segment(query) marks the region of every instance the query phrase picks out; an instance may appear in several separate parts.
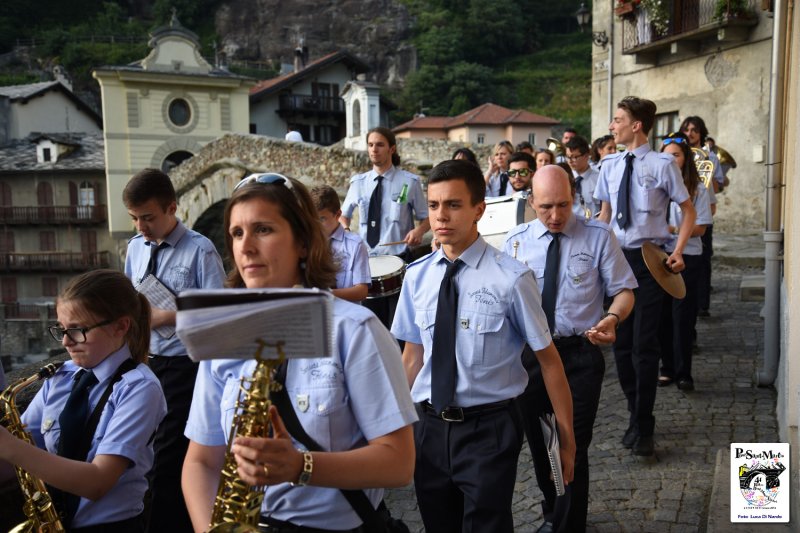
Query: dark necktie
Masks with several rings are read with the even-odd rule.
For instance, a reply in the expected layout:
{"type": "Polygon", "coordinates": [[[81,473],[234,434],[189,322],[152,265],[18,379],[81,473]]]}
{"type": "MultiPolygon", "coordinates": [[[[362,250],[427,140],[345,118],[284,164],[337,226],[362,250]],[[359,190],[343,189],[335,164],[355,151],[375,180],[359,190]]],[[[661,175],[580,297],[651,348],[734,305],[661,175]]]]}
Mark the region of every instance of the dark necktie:
{"type": "Polygon", "coordinates": [[[379,243],[381,230],[381,225],[382,185],[382,181],[384,177],[379,175],[376,179],[378,183],[372,193],[369,204],[368,213],[367,242],[372,249],[379,243]]]}
{"type": "MultiPolygon", "coordinates": [[[[85,461],[86,457],[79,456],[82,441],[85,437],[86,422],[89,416],[89,389],[99,382],[93,372],[81,369],[75,376],[75,383],[59,417],[61,432],[58,448],[58,455],[71,459],[85,461]]],[[[77,495],[58,491],[58,496],[61,503],[61,510],[63,514],[65,525],[69,525],[77,509],[80,499],[77,495]]]]}
{"type": "Polygon", "coordinates": [[[432,386],[431,397],[431,402],[436,412],[441,413],[452,401],[455,389],[457,368],[456,359],[456,333],[458,290],[454,278],[463,261],[457,259],[449,265],[442,280],[438,299],[432,348],[431,377],[432,386]]]}
{"type": "Polygon", "coordinates": [[[501,172],[500,177],[500,181],[499,196],[503,196],[506,195],[507,186],[509,181],[509,176],[507,172],[501,172]]]}
{"type": "Polygon", "coordinates": [[[143,279],[151,274],[155,276],[157,267],[157,257],[159,252],[162,248],[167,246],[166,241],[159,244],[154,241],[150,241],[149,247],[150,249],[150,258],[143,279]]]}
{"type": "Polygon", "coordinates": [[[583,180],[583,176],[577,176],[575,180],[575,189],[576,195],[582,199],[582,188],[581,184],[583,180]]]}
{"type": "Polygon", "coordinates": [[[621,229],[625,229],[630,224],[630,208],[629,201],[631,182],[633,171],[633,160],[635,157],[633,153],[629,152],[626,156],[625,168],[618,193],[617,202],[617,224],[621,229]]]}
{"type": "Polygon", "coordinates": [[[550,233],[552,239],[547,249],[544,277],[544,284],[542,290],[542,308],[546,316],[551,335],[555,333],[555,308],[557,292],[557,287],[560,259],[560,233],[550,233]]]}

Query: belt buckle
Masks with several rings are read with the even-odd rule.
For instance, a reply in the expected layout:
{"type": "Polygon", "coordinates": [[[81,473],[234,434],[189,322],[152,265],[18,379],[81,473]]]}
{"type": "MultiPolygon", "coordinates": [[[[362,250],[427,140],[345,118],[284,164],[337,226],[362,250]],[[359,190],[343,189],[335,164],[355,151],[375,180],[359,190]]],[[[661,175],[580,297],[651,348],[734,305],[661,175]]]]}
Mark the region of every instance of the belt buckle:
{"type": "Polygon", "coordinates": [[[443,420],[449,422],[464,422],[464,416],[463,409],[459,407],[447,407],[442,411],[440,415],[443,420]]]}

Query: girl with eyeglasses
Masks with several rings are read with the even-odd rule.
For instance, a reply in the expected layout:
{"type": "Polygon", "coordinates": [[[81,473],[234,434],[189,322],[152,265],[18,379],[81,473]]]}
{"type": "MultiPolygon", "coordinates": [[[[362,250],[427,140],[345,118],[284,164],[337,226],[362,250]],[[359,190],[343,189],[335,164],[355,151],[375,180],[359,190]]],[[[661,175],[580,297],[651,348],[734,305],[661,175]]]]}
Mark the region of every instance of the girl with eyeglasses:
{"type": "MultiPolygon", "coordinates": [[[[373,509],[382,501],[382,488],[408,485],[412,478],[415,454],[411,424],[417,419],[402,364],[398,344],[374,314],[363,307],[337,298],[333,306],[334,353],[329,358],[288,360],[284,385],[301,426],[325,451],[308,451],[289,434],[274,404],[270,412],[274,430],[273,438],[236,438],[232,447],[242,481],[265,489],[260,522],[263,531],[362,531],[362,520],[338,489],[363,489],[373,509]]],[[[334,286],[336,272],[331,250],[308,191],[300,182],[275,173],[247,177],[237,186],[227,204],[224,215],[226,251],[233,264],[226,286],[236,288],[289,288],[297,286],[328,289],[334,286]]],[[[183,470],[183,490],[195,530],[202,531],[209,525],[237,397],[240,377],[253,375],[255,360],[217,360],[201,362],[186,433],[190,443],[183,470]]]]}
{"type": "Polygon", "coordinates": [[[16,438],[0,426],[0,458],[10,462],[49,485],[51,495],[67,531],[85,531],[123,533],[144,531],[143,500],[148,484],[145,476],[152,466],[154,454],[151,439],[166,412],[166,405],[160,383],[146,364],[150,332],[150,307],[145,297],[138,293],[123,273],[110,270],[95,270],[73,278],[58,297],[56,304],[58,324],[49,328],[50,333],[67,351],[70,357],[41,388],[21,417],[36,446],[16,438]]]}
{"type": "MultiPolygon", "coordinates": [[[[697,318],[697,301],[702,249],[701,237],[705,231],[707,225],[712,223],[711,208],[712,193],[704,186],[699,177],[687,137],[682,133],[672,133],[663,140],[661,151],[674,156],[674,161],[681,171],[684,182],[697,213],[696,223],[683,253],[686,269],[680,273],[686,286],[686,297],[682,299],[675,299],[665,293],[664,298],[659,333],[661,345],[661,367],[658,386],[667,386],[676,381],[679,389],[689,391],[695,389],[692,374],[692,351],[693,335],[697,318]]],[[[671,253],[674,248],[682,218],[680,208],[672,201],[668,211],[668,221],[673,240],[666,245],[666,250],[671,253]]]]}

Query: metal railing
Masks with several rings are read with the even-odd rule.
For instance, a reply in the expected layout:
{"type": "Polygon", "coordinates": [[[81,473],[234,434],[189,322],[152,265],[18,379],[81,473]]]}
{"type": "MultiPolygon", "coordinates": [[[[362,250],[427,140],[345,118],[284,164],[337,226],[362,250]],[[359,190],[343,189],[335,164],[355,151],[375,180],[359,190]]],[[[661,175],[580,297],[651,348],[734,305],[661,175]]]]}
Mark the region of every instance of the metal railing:
{"type": "Polygon", "coordinates": [[[0,206],[0,224],[95,224],[107,221],[106,205],[95,205],[92,206],[0,206]]]}
{"type": "Polygon", "coordinates": [[[50,304],[43,305],[39,304],[22,304],[15,302],[2,304],[4,316],[5,319],[32,319],[37,320],[43,317],[43,311],[48,320],[57,318],[55,306],[50,304]]]}
{"type": "Polygon", "coordinates": [[[110,264],[110,251],[88,253],[84,252],[32,252],[28,253],[12,252],[0,255],[0,270],[5,271],[86,271],[101,268],[108,268],[110,264]]]}
{"type": "MultiPolygon", "coordinates": [[[[623,17],[622,21],[623,29],[623,39],[622,48],[624,52],[670,37],[676,36],[706,27],[713,27],[723,22],[715,17],[715,13],[718,0],[673,0],[667,2],[670,15],[667,31],[660,33],[656,31],[647,12],[638,6],[632,13],[623,17]]],[[[756,0],[747,0],[749,13],[755,13],[757,6],[756,0]]]]}
{"type": "Polygon", "coordinates": [[[327,97],[297,94],[285,94],[279,96],[279,111],[323,112],[340,113],[345,113],[345,109],[344,100],[339,97],[327,97]]]}

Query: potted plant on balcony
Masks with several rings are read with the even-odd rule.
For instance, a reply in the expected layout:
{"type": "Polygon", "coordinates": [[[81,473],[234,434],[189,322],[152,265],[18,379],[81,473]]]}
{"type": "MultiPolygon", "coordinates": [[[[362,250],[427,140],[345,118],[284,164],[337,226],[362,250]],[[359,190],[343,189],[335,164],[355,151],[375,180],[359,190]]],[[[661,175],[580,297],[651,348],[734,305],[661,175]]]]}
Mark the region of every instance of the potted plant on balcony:
{"type": "Polygon", "coordinates": [[[617,0],[615,8],[615,14],[621,17],[631,16],[638,5],[640,4],[641,0],[617,0]]]}
{"type": "Polygon", "coordinates": [[[750,18],[754,15],[750,7],[748,0],[717,0],[715,6],[714,19],[720,21],[734,19],[745,19],[750,18]]]}
{"type": "Polygon", "coordinates": [[[652,25],[655,36],[663,36],[668,33],[670,21],[670,15],[667,6],[667,0],[641,0],[641,7],[646,13],[646,17],[648,21],[652,25]]]}

